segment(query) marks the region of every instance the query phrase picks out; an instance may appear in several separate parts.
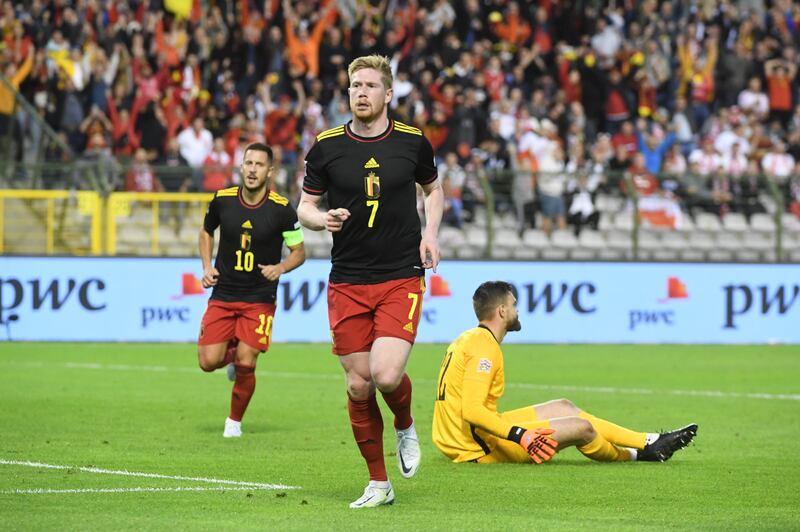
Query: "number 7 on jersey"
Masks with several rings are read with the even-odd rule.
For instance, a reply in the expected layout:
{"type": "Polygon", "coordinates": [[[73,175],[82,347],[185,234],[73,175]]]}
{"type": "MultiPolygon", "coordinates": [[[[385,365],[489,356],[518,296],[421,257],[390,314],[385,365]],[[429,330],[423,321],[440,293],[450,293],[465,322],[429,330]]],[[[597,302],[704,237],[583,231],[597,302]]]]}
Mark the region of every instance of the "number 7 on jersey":
{"type": "Polygon", "coordinates": [[[368,222],[368,228],[372,228],[374,224],[375,217],[379,206],[379,200],[366,200],[366,206],[372,209],[370,215],[368,222]]]}

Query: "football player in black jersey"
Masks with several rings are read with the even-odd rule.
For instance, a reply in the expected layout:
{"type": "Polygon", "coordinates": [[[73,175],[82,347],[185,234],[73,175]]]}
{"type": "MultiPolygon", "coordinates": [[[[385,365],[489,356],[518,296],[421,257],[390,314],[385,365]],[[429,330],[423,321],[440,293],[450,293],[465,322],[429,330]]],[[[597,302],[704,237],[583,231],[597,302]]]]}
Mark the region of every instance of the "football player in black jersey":
{"type": "Polygon", "coordinates": [[[273,169],[272,149],[262,143],[252,143],[246,148],[241,168],[242,186],[218,190],[209,205],[199,237],[199,249],[203,266],[202,284],[206,288],[213,287],[207,310],[202,318],[198,344],[199,366],[207,372],[229,365],[229,379],[234,380],[230,413],[225,422],[224,437],[241,437],[241,420],[255,389],[255,368],[258,355],[269,348],[279,276],[301,265],[305,259],[303,236],[295,211],[285,198],[269,190],[269,178],[273,169]],[[214,243],[214,231],[220,227],[220,241],[215,263],[211,262],[214,243]],[[282,262],[281,257],[284,242],[291,251],[282,262]]]}
{"type": "Polygon", "coordinates": [[[410,410],[412,385],[404,369],[417,333],[424,290],[424,268],[436,268],[439,260],[438,232],[443,210],[443,192],[438,180],[431,144],[419,129],[388,119],[387,106],[392,98],[392,74],[387,58],[374,55],[357,58],[349,65],[351,122],[321,133],[306,157],[306,172],[298,213],[301,223],[309,229],[330,231],[333,235],[332,264],[328,290],[328,306],[333,349],[346,373],[349,413],[354,436],[369,469],[370,481],[362,496],[349,505],[353,508],[367,508],[393,503],[395,494],[386,474],[382,443],[383,423],[375,394],[378,389],[395,416],[398,465],[405,478],[415,475],[420,461],[420,447],[410,410]],[[416,206],[416,185],[421,186],[425,194],[426,225],[423,234],[416,206]],[[328,211],[319,211],[323,193],[327,195],[328,211]]]}

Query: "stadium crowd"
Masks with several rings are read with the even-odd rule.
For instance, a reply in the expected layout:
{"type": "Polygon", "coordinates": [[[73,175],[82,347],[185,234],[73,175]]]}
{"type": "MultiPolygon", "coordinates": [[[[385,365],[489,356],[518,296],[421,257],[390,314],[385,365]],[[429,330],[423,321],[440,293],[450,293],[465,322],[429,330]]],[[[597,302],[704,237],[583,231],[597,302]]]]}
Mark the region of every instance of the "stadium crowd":
{"type": "MultiPolygon", "coordinates": [[[[797,67],[800,42],[800,2],[788,0],[673,0],[557,2],[553,0],[252,0],[122,0],[6,0],[0,18],[3,73],[75,153],[88,160],[104,159],[125,164],[116,188],[141,191],[217,190],[234,182],[245,144],[256,141],[268,142],[276,152],[275,187],[296,201],[304,156],[319,133],[349,119],[347,64],[356,56],[375,52],[390,57],[395,75],[392,117],[422,129],[433,145],[448,200],[446,223],[460,228],[485,197],[480,178],[483,173],[496,191],[497,208],[515,212],[521,231],[539,221],[543,229],[597,226],[599,213],[595,201],[598,190],[628,195],[630,182],[637,190],[642,212],[653,211],[652,223],[674,224],[680,213],[764,213],[762,198],[768,179],[777,185],[788,209],[800,218],[800,94],[797,67]]],[[[0,83],[0,133],[17,135],[17,159],[36,156],[42,132],[35,122],[13,114],[13,95],[0,83]]],[[[44,157],[58,161],[64,155],[51,148],[44,157]]]]}

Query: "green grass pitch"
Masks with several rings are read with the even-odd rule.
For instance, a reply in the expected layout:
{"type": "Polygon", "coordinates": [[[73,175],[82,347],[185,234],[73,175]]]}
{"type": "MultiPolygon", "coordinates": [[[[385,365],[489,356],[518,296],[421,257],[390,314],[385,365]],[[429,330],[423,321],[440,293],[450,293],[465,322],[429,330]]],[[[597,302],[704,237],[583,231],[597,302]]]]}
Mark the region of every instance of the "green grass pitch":
{"type": "MultiPolygon", "coordinates": [[[[565,396],[593,414],[639,430],[670,429],[695,420],[700,427],[695,443],[665,463],[598,464],[569,448],[545,465],[450,465],[429,441],[435,383],[444,345],[417,345],[408,368],[414,384],[413,410],[422,441],[423,463],[415,479],[402,479],[397,470],[392,432],[385,432],[385,454],[398,499],[392,507],[355,511],[346,505],[360,495],[367,480],[366,469],[354,443],[347,415],[342,371],[326,344],[276,345],[259,361],[257,390],[243,423],[244,436],[237,440],[222,439],[223,422],[228,412],[230,384],[222,371],[206,375],[197,368],[195,347],[187,344],[68,344],[2,343],[0,355],[0,530],[24,530],[417,529],[421,530],[682,529],[800,529],[800,346],[505,346],[507,387],[501,410],[565,396]],[[257,489],[244,482],[291,485],[300,489],[257,489]],[[144,472],[152,476],[119,475],[109,471],[144,472]],[[30,467],[29,461],[66,468],[30,467]],[[239,484],[209,483],[216,478],[239,484]]],[[[387,430],[392,420],[381,400],[387,430]]]]}

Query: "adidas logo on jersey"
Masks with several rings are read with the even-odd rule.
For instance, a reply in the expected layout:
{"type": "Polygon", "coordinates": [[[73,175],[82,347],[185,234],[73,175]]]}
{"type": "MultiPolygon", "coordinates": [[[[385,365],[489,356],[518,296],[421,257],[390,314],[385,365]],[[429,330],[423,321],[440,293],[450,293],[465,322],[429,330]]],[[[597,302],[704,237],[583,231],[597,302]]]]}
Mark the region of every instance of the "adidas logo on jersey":
{"type": "Polygon", "coordinates": [[[380,168],[380,166],[374,158],[370,158],[368,162],[364,164],[364,168],[367,169],[380,168]]]}
{"type": "Polygon", "coordinates": [[[408,322],[402,329],[411,334],[413,334],[414,333],[413,326],[412,322],[408,322]]]}
{"type": "Polygon", "coordinates": [[[240,226],[243,228],[248,229],[252,229],[253,227],[249,219],[240,226]]]}

